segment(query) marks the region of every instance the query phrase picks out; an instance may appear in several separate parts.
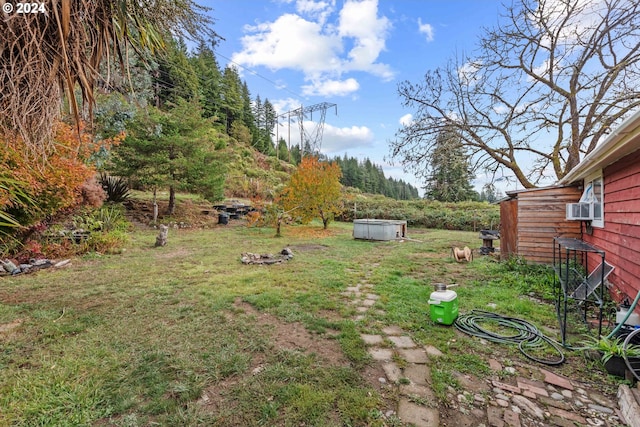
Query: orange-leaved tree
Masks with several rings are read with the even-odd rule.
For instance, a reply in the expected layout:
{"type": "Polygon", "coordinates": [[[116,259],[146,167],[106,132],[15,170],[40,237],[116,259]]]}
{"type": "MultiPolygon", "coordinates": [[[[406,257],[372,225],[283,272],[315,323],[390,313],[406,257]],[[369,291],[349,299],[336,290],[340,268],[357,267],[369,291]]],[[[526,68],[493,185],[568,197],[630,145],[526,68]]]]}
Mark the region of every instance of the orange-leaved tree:
{"type": "Polygon", "coordinates": [[[324,229],[327,229],[329,221],[341,210],[341,185],[339,181],[342,174],[339,166],[334,162],[328,162],[320,161],[317,157],[309,156],[303,158],[297,169],[291,177],[290,183],[283,191],[281,202],[285,211],[295,210],[295,215],[300,216],[303,223],[307,223],[318,216],[322,220],[324,229]]]}
{"type": "Polygon", "coordinates": [[[36,161],[25,156],[26,144],[20,137],[10,140],[0,139],[0,183],[13,183],[13,188],[8,185],[0,185],[0,218],[10,219],[7,225],[28,227],[65,209],[70,208],[85,202],[85,187],[95,174],[95,168],[87,163],[90,156],[101,148],[108,148],[122,139],[122,134],[110,140],[94,141],[93,136],[83,130],[84,126],[80,123],[81,135],[77,134],[77,127],[58,121],[54,128],[54,138],[55,144],[51,147],[43,147],[41,151],[42,161],[36,161]],[[16,189],[20,190],[23,197],[16,197],[16,189]]]}

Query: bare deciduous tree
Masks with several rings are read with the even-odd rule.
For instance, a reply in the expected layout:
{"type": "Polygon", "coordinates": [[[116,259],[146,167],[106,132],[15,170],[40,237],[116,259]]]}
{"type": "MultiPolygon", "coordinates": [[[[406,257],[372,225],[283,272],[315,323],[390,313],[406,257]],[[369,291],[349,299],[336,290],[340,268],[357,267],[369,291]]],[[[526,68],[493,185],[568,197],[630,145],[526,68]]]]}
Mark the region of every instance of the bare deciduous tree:
{"type": "Polygon", "coordinates": [[[640,4],[634,0],[514,0],[513,5],[506,7],[496,28],[486,30],[480,40],[477,51],[472,57],[456,57],[443,67],[427,72],[423,81],[416,84],[405,81],[397,87],[404,105],[416,109],[413,120],[399,130],[391,144],[391,155],[409,168],[420,170],[428,159],[438,134],[447,127],[455,129],[473,154],[477,167],[483,167],[493,172],[508,170],[525,188],[535,187],[543,178],[561,178],[577,165],[583,156],[593,150],[613,126],[640,106],[640,4]]]}

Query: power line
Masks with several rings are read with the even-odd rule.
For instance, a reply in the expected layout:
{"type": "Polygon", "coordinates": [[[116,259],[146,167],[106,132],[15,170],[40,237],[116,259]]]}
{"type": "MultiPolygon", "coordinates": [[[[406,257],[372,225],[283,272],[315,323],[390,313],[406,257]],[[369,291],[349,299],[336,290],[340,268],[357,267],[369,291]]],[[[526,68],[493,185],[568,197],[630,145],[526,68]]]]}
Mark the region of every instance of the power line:
{"type": "Polygon", "coordinates": [[[231,63],[258,77],[259,77],[270,83],[279,90],[283,90],[293,95],[299,100],[303,98],[303,97],[285,87],[281,88],[277,83],[270,79],[262,75],[256,71],[250,69],[236,62],[224,55],[214,50],[213,52],[217,55],[227,60],[231,63]]]}

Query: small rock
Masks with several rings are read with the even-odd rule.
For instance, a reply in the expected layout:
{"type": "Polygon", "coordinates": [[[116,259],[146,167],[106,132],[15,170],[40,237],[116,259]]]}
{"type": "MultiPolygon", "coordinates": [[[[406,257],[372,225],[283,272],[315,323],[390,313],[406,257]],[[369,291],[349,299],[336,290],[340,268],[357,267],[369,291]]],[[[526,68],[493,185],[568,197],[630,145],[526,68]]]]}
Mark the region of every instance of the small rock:
{"type": "Polygon", "coordinates": [[[573,394],[570,390],[564,390],[560,393],[565,397],[568,398],[572,398],[573,394]]]}
{"type": "Polygon", "coordinates": [[[287,247],[285,247],[281,252],[281,254],[290,257],[291,259],[294,255],[291,249],[287,247]]]}
{"type": "Polygon", "coordinates": [[[382,384],[386,384],[387,382],[386,378],[380,377],[379,379],[378,377],[378,381],[382,384]]]}
{"type": "Polygon", "coordinates": [[[60,262],[55,263],[53,267],[55,268],[59,268],[67,265],[70,264],[71,260],[69,259],[65,259],[67,260],[58,261],[60,262]]]}
{"type": "Polygon", "coordinates": [[[604,426],[605,424],[606,423],[602,420],[595,418],[586,418],[587,423],[591,426],[604,426]]]}
{"type": "Polygon", "coordinates": [[[0,264],[4,267],[4,270],[8,272],[13,274],[16,270],[20,270],[19,269],[11,260],[0,260],[0,264]]]}
{"type": "Polygon", "coordinates": [[[551,396],[552,399],[560,401],[564,399],[564,396],[562,394],[555,392],[556,393],[552,393],[551,396]]]}
{"type": "Polygon", "coordinates": [[[437,348],[431,345],[426,345],[428,346],[424,346],[424,349],[429,356],[434,357],[439,357],[443,356],[443,353],[437,348]]]}
{"type": "Polygon", "coordinates": [[[509,374],[513,375],[516,374],[517,371],[516,370],[514,367],[505,367],[504,370],[506,372],[509,374]]]}
{"type": "Polygon", "coordinates": [[[502,370],[502,367],[501,363],[496,360],[492,358],[491,357],[488,361],[490,369],[497,372],[502,370]]]}
{"type": "Polygon", "coordinates": [[[588,404],[588,408],[592,410],[601,413],[608,414],[612,414],[615,412],[610,408],[599,405],[593,404],[588,404]]]}
{"type": "Polygon", "coordinates": [[[541,420],[544,420],[544,411],[537,405],[526,397],[520,395],[516,395],[511,399],[514,404],[531,415],[541,420]]]}

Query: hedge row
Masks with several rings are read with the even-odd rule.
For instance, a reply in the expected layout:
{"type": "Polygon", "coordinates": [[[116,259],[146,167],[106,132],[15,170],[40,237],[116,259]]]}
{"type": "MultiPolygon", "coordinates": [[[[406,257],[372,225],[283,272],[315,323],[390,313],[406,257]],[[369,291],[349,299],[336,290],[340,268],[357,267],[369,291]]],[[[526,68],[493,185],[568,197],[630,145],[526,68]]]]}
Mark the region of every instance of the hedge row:
{"type": "Polygon", "coordinates": [[[354,200],[345,201],[345,208],[338,220],[349,221],[360,218],[406,220],[409,226],[452,230],[473,231],[484,229],[498,229],[500,220],[499,206],[483,202],[444,203],[435,201],[421,200],[401,201],[389,199],[360,197],[354,200]]]}

